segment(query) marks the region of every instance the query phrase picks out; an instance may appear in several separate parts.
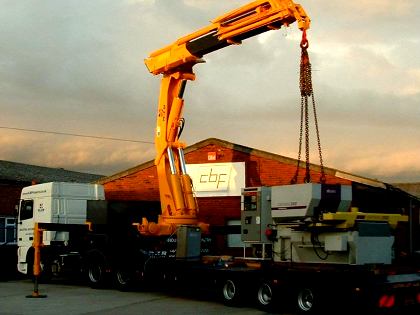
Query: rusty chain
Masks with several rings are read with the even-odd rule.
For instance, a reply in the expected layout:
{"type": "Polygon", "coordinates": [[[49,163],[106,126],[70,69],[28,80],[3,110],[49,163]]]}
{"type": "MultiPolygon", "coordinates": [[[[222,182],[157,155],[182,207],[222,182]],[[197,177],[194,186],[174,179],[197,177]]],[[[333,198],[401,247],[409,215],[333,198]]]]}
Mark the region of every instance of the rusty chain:
{"type": "Polygon", "coordinates": [[[312,84],[312,72],[307,49],[309,46],[306,36],[306,32],[304,31],[302,36],[301,47],[300,74],[299,81],[299,85],[301,96],[301,116],[300,123],[299,146],[296,171],[294,176],[291,181],[292,184],[297,183],[300,167],[301,151],[303,135],[303,124],[305,124],[305,171],[304,182],[308,184],[311,180],[310,172],[309,143],[309,118],[308,99],[312,97],[312,106],[314,117],[320,164],[321,173],[320,182],[324,183],[326,180],[323,162],[317,113],[316,110],[316,104],[312,84]]]}

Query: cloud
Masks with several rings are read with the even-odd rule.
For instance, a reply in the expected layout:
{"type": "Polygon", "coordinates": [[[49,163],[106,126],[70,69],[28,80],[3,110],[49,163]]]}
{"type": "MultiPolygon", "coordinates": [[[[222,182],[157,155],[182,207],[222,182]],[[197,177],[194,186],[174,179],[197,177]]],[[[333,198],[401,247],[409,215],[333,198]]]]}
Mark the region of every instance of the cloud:
{"type": "Polygon", "coordinates": [[[414,5],[413,1],[407,0],[394,1],[392,0],[360,0],[358,1],[341,1],[343,11],[346,10],[347,12],[356,16],[372,17],[376,17],[401,16],[405,16],[411,13],[413,9],[414,5]]]}
{"type": "Polygon", "coordinates": [[[125,3],[129,5],[144,4],[148,5],[152,5],[157,1],[155,0],[125,0],[125,3]]]}
{"type": "Polygon", "coordinates": [[[152,159],[154,155],[154,145],[135,143],[116,143],[113,141],[105,140],[85,139],[62,136],[56,136],[32,133],[20,133],[13,131],[4,131],[0,137],[0,145],[3,149],[1,155],[1,159],[19,162],[65,169],[105,175],[110,175],[114,173],[152,159]]]}
{"type": "Polygon", "coordinates": [[[404,148],[395,152],[391,152],[388,150],[384,150],[381,148],[376,148],[373,150],[363,152],[363,156],[353,159],[347,163],[348,170],[357,174],[366,174],[373,178],[380,178],[383,180],[390,180],[394,182],[410,180],[414,176],[420,177],[420,166],[418,162],[420,154],[420,149],[416,148],[404,148]]]}
{"type": "MultiPolygon", "coordinates": [[[[49,0],[43,2],[2,0],[0,41],[7,44],[0,46],[0,111],[0,125],[7,126],[153,141],[160,77],[150,76],[142,60],[153,51],[174,42],[178,38],[205,26],[214,18],[250,1],[162,0],[83,1],[61,2],[49,0]]],[[[420,147],[420,133],[417,126],[420,119],[420,59],[415,57],[420,53],[420,41],[418,36],[420,5],[414,0],[380,0],[332,1],[321,0],[301,2],[313,21],[309,35],[315,94],[317,98],[321,133],[327,164],[340,169],[389,178],[404,174],[404,178],[418,181],[418,173],[409,171],[418,169],[415,158],[399,166],[396,151],[412,156],[408,149],[420,147]],[[382,157],[379,161],[387,165],[382,172],[376,171],[375,151],[382,157]]],[[[272,32],[205,56],[207,63],[195,67],[197,80],[187,85],[184,114],[188,121],[182,139],[191,144],[206,138],[215,137],[280,154],[296,156],[298,136],[300,96],[298,88],[299,42],[301,34],[294,24],[286,30],[272,32]]],[[[140,146],[127,143],[103,142],[57,137],[43,137],[33,134],[1,131],[0,142],[3,146],[0,158],[36,164],[107,174],[153,159],[153,146],[140,146]]]]}

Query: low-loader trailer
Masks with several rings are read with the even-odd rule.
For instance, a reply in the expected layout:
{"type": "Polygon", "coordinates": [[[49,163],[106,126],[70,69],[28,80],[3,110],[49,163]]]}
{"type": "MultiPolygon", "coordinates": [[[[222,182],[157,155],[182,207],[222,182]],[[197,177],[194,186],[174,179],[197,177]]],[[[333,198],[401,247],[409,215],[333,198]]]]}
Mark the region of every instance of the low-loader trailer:
{"type": "Polygon", "coordinates": [[[71,274],[82,275],[95,288],[112,285],[124,290],[141,285],[144,289],[168,284],[190,290],[213,288],[227,305],[239,305],[243,302],[253,300],[263,309],[293,307],[305,314],[321,309],[326,310],[348,309],[356,304],[381,310],[400,310],[402,306],[418,307],[420,303],[420,267],[413,257],[400,257],[396,248],[395,231],[403,227],[408,218],[398,214],[364,214],[351,209],[351,190],[349,186],[303,184],[272,187],[245,187],[242,194],[241,231],[245,251],[241,257],[211,255],[211,233],[203,235],[198,227],[180,225],[173,235],[152,237],[139,234],[136,225],[140,217],[147,216],[151,221],[158,216],[160,204],[155,202],[104,201],[103,187],[99,185],[55,182],[30,186],[23,189],[19,217],[18,242],[18,268],[20,272],[31,274],[34,262],[34,250],[40,243],[40,265],[44,277],[71,274]],[[38,244],[33,244],[34,236],[37,232],[41,240],[38,244]],[[145,212],[139,213],[134,209],[148,209],[149,216],[145,212]]]}

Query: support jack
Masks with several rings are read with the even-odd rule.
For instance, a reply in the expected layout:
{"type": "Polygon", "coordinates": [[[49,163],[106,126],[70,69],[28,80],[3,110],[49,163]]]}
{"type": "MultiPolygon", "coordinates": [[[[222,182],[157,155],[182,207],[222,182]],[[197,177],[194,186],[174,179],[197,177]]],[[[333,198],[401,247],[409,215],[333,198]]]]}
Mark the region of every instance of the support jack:
{"type": "Polygon", "coordinates": [[[34,279],[34,289],[31,295],[27,295],[26,298],[46,298],[47,296],[48,295],[43,295],[39,294],[38,278],[37,275],[34,279]]]}
{"type": "Polygon", "coordinates": [[[34,252],[34,262],[33,266],[34,282],[34,289],[31,295],[27,295],[26,298],[45,298],[48,296],[39,294],[39,277],[41,273],[41,268],[40,263],[41,265],[40,249],[43,245],[43,234],[44,230],[40,228],[38,223],[35,223],[34,230],[34,238],[33,242],[34,252]]]}

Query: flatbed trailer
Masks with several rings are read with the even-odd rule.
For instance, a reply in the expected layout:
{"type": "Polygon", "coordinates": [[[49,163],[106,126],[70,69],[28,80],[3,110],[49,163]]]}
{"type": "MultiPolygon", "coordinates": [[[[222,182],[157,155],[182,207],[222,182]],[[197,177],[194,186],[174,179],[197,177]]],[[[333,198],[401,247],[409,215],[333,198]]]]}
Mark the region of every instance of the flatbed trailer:
{"type": "Polygon", "coordinates": [[[239,306],[245,303],[254,303],[261,309],[266,311],[279,310],[289,310],[310,314],[320,311],[325,312],[368,310],[379,314],[398,313],[409,307],[419,309],[420,301],[420,268],[418,262],[410,260],[391,265],[350,265],[276,262],[269,259],[222,256],[176,257],[176,238],[160,237],[131,238],[136,234],[127,233],[123,239],[119,233],[118,243],[102,226],[101,233],[93,226],[87,227],[57,224],[38,224],[45,231],[67,231],[78,236],[79,240],[83,240],[86,246],[72,249],[66,252],[62,248],[53,250],[51,246],[46,248],[41,257],[44,266],[51,265],[53,257],[62,259],[60,265],[67,268],[52,268],[56,271],[71,272],[79,271],[84,275],[92,288],[99,288],[113,286],[121,290],[130,290],[140,286],[144,290],[155,288],[183,289],[190,292],[201,290],[211,290],[228,306],[239,306]]]}
{"type": "Polygon", "coordinates": [[[211,256],[204,256],[200,260],[192,261],[159,258],[150,260],[142,271],[137,270],[137,284],[147,289],[151,284],[160,287],[169,287],[175,290],[182,288],[190,292],[201,289],[213,291],[223,303],[230,306],[238,306],[251,303],[266,311],[290,310],[309,314],[321,312],[327,313],[363,311],[375,312],[379,314],[398,313],[404,310],[414,308],[418,311],[420,303],[420,270],[414,268],[413,262],[402,264],[398,266],[347,266],[331,264],[320,265],[300,263],[276,263],[268,260],[252,259],[237,257],[211,256]]]}
{"type": "MultiPolygon", "coordinates": [[[[245,248],[243,257],[221,256],[211,256],[212,234],[202,234],[198,226],[180,225],[172,235],[150,236],[139,233],[136,224],[144,214],[144,209],[156,216],[159,210],[159,203],[144,202],[132,204],[123,202],[99,200],[88,200],[84,223],[73,224],[63,221],[65,217],[49,220],[58,222],[42,222],[38,216],[40,212],[44,217],[55,212],[45,206],[53,198],[49,196],[35,197],[31,194],[31,203],[34,217],[28,220],[35,224],[34,232],[29,230],[30,222],[23,221],[21,212],[20,237],[35,240],[31,248],[19,248],[19,263],[21,267],[28,266],[27,273],[31,275],[32,266],[42,269],[44,276],[71,274],[83,276],[91,287],[97,288],[113,286],[121,290],[129,290],[140,285],[144,290],[168,287],[175,289],[183,288],[187,293],[211,289],[226,305],[237,305],[255,303],[264,310],[290,309],[305,313],[346,311],[359,306],[364,311],[376,310],[380,314],[391,312],[399,313],[404,306],[420,307],[420,262],[412,257],[395,257],[391,264],[311,262],[294,262],[297,252],[276,256],[276,246],[265,253],[256,251],[250,257],[245,256],[251,247],[245,248]],[[49,237],[43,247],[42,236],[49,237]],[[280,258],[291,261],[275,261],[280,258]],[[132,209],[141,209],[141,214],[132,209]],[[38,250],[41,255],[35,260],[38,250]]],[[[295,246],[299,250],[315,250],[304,242],[307,231],[297,230],[298,240],[294,235],[286,249],[295,246]]],[[[291,234],[278,225],[278,236],[271,242],[275,245],[282,242],[281,237],[288,241],[291,234]]],[[[330,257],[335,260],[347,253],[338,247],[338,253],[331,252],[330,257]]],[[[339,241],[354,234],[333,233],[339,241]]],[[[44,191],[33,185],[32,190],[45,195],[44,191]]],[[[27,209],[28,200],[24,201],[20,209],[27,209]]],[[[382,227],[375,227],[374,233],[383,231],[382,227]]],[[[360,233],[366,228],[366,224],[358,228],[360,233]]],[[[67,218],[71,218],[71,212],[68,208],[67,218]]],[[[75,200],[66,195],[65,200],[75,200]]],[[[250,215],[244,211],[245,217],[250,215]]]]}

